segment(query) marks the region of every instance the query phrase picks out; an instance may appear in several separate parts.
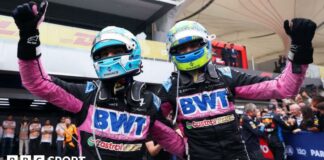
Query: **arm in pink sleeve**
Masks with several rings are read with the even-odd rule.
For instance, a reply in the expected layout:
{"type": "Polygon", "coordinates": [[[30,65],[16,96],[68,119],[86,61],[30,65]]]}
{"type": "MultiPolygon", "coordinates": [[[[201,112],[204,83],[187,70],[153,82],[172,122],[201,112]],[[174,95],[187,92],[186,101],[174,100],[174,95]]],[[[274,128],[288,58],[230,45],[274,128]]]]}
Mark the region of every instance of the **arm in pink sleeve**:
{"type": "Polygon", "coordinates": [[[302,70],[300,74],[293,73],[292,70],[292,63],[288,60],[287,63],[286,67],[282,73],[282,74],[272,80],[263,81],[258,83],[244,85],[235,87],[235,93],[236,97],[244,98],[249,99],[270,99],[274,98],[278,99],[292,97],[296,95],[299,91],[300,87],[302,84],[304,80],[306,71],[308,67],[308,65],[302,65],[301,68],[302,70]]]}
{"type": "Polygon", "coordinates": [[[159,144],[165,149],[172,154],[173,154],[181,158],[183,158],[185,154],[185,146],[184,139],[177,134],[173,129],[168,127],[162,123],[158,121],[155,121],[153,126],[150,128],[150,132],[152,136],[154,141],[155,141],[159,144]]]}
{"type": "Polygon", "coordinates": [[[83,102],[65,90],[63,88],[52,82],[51,78],[44,70],[39,59],[34,59],[36,60],[19,60],[19,67],[22,83],[24,87],[34,95],[40,97],[57,106],[65,110],[75,113],[79,112],[81,110],[83,102]]]}

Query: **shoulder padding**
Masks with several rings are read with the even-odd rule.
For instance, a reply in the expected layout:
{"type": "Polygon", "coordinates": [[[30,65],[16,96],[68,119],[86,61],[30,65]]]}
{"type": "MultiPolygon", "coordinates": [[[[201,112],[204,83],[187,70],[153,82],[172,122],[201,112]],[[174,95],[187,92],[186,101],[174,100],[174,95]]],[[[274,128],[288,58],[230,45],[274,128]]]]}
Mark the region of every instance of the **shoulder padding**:
{"type": "Polygon", "coordinates": [[[230,78],[232,78],[232,72],[230,67],[226,66],[221,66],[223,67],[217,67],[217,69],[221,74],[230,78]]]}

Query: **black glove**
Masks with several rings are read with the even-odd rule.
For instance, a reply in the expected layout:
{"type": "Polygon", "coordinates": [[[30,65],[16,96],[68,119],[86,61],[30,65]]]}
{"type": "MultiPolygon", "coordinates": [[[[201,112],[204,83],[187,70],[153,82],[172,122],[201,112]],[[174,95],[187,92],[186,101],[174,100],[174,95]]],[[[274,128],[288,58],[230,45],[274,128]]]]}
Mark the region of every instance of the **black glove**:
{"type": "Polygon", "coordinates": [[[44,18],[48,4],[48,2],[47,1],[43,1],[38,8],[36,3],[32,1],[28,2],[30,3],[25,3],[21,5],[19,5],[13,10],[12,15],[19,30],[20,39],[18,43],[18,51],[17,55],[19,59],[28,60],[39,58],[40,54],[39,46],[40,44],[38,26],[44,19],[44,18]]]}
{"type": "Polygon", "coordinates": [[[291,25],[289,25],[289,21],[287,19],[284,23],[284,28],[286,33],[290,36],[291,40],[291,50],[290,48],[291,53],[288,54],[288,59],[292,61],[295,64],[309,64],[313,62],[313,53],[312,40],[314,36],[316,28],[316,23],[309,19],[299,18],[294,18],[291,25]]]}

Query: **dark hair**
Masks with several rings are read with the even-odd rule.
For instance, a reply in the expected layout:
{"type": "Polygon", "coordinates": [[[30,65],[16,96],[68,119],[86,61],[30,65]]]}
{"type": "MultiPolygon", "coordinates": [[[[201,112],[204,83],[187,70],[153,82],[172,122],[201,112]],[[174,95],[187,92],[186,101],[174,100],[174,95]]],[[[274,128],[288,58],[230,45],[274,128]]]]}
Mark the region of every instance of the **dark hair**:
{"type": "Polygon", "coordinates": [[[67,117],[64,118],[66,119],[73,120],[70,118],[72,117],[67,116],[67,117]]]}
{"type": "Polygon", "coordinates": [[[36,117],[35,116],[32,120],[33,123],[39,123],[39,119],[36,117]]]}
{"type": "Polygon", "coordinates": [[[24,116],[21,121],[23,124],[23,122],[27,122],[28,124],[29,120],[28,118],[24,116]]]}
{"type": "MultiPolygon", "coordinates": [[[[320,96],[314,96],[312,99],[313,102],[316,102],[316,105],[317,105],[322,102],[324,102],[324,97],[320,96]]],[[[315,107],[316,107],[317,106],[315,106],[315,107]]]]}
{"type": "Polygon", "coordinates": [[[268,109],[272,111],[276,110],[276,105],[271,103],[268,105],[268,109]]]}
{"type": "Polygon", "coordinates": [[[324,102],[321,102],[317,104],[317,109],[320,110],[324,110],[324,102]]]}
{"type": "Polygon", "coordinates": [[[301,112],[303,116],[303,120],[306,120],[314,118],[314,115],[312,109],[308,106],[304,106],[306,107],[301,107],[301,112]]]}
{"type": "Polygon", "coordinates": [[[263,109],[260,113],[260,115],[266,114],[268,112],[264,110],[263,109]]]}

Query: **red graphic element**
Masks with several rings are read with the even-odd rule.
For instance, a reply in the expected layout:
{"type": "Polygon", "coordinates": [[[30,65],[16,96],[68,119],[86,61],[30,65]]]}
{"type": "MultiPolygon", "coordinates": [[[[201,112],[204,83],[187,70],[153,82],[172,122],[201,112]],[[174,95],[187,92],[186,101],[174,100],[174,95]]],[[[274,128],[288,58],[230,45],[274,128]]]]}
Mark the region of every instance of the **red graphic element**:
{"type": "Polygon", "coordinates": [[[74,33],[76,34],[74,35],[78,37],[74,40],[73,44],[77,45],[88,46],[92,45],[93,40],[95,36],[96,35],[87,34],[79,32],[76,32],[78,33],[74,33]]]}
{"type": "Polygon", "coordinates": [[[16,31],[11,31],[7,29],[11,24],[13,22],[7,21],[2,20],[1,22],[0,20],[0,34],[7,35],[14,35],[16,31]]]}
{"type": "Polygon", "coordinates": [[[262,138],[259,138],[260,147],[262,151],[264,158],[266,158],[268,160],[274,160],[273,154],[272,153],[269,147],[268,148],[268,144],[266,140],[262,138]]]}
{"type": "MultiPolygon", "coordinates": [[[[212,42],[212,51],[213,53],[212,58],[212,62],[216,64],[222,65],[226,65],[224,59],[226,58],[222,57],[222,51],[225,47],[225,43],[226,45],[230,45],[230,43],[222,41],[218,41],[214,40],[212,42]],[[216,60],[220,60],[221,61],[216,61],[216,60]]],[[[235,56],[236,62],[235,67],[243,68],[244,69],[248,69],[248,62],[247,58],[246,47],[243,45],[237,44],[233,44],[233,49],[237,51],[238,53],[239,54],[235,56]]]]}

